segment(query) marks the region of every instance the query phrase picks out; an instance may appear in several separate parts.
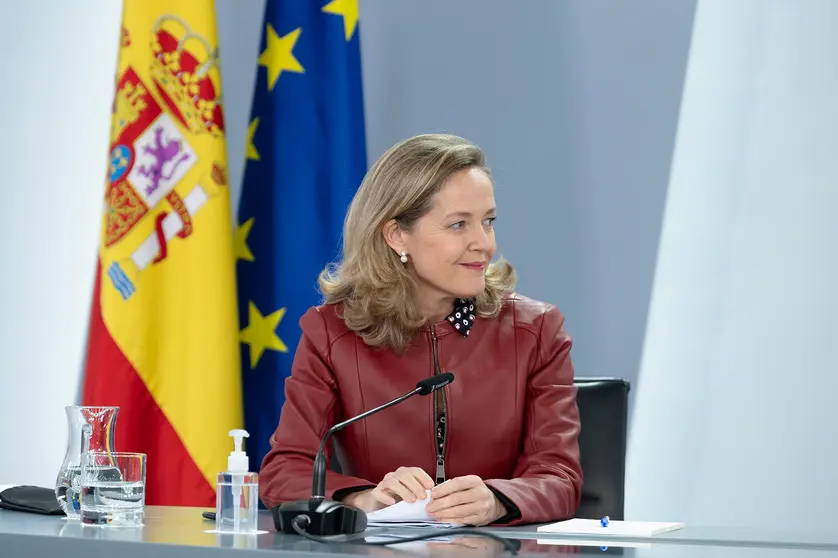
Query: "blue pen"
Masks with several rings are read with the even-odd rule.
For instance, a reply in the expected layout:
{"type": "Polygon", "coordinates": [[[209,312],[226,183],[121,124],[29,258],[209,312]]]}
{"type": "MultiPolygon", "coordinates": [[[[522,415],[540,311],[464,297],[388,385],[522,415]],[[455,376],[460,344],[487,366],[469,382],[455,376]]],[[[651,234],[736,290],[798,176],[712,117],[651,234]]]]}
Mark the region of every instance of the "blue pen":
{"type": "Polygon", "coordinates": [[[610,520],[609,516],[606,516],[601,519],[601,523],[602,527],[607,527],[609,524],[610,520]]]}

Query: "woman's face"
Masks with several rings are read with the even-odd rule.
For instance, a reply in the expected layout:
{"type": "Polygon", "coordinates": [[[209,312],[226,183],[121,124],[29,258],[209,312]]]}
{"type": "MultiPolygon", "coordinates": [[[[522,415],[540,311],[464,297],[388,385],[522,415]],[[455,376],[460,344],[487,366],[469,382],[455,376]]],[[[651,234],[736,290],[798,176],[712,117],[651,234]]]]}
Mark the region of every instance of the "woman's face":
{"type": "Polygon", "coordinates": [[[466,298],[478,295],[485,289],[485,272],[496,251],[494,224],[496,210],[492,181],[481,169],[472,168],[459,171],[451,176],[435,197],[431,211],[419,219],[411,231],[401,233],[402,249],[407,252],[410,266],[419,284],[420,296],[439,298],[466,298]]]}

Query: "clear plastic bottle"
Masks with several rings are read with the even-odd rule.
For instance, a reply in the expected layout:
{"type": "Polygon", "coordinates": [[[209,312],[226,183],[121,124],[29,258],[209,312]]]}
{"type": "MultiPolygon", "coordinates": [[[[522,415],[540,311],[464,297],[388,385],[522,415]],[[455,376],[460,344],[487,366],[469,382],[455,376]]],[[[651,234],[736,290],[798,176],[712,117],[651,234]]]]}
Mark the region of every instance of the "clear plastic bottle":
{"type": "Polygon", "coordinates": [[[258,473],[248,472],[248,457],[242,449],[242,439],[250,435],[244,430],[231,430],[229,434],[234,438],[235,449],[229,454],[227,471],[218,473],[216,491],[217,496],[216,509],[216,531],[232,533],[256,533],[258,528],[258,473]]]}

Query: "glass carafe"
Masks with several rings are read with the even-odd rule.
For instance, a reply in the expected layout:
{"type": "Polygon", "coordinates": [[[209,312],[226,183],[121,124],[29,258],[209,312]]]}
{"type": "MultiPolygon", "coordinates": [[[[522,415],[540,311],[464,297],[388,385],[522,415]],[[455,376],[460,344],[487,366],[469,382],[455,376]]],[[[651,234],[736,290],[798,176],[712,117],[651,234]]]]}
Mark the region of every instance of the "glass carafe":
{"type": "Polygon", "coordinates": [[[111,453],[115,451],[114,440],[115,426],[119,408],[114,406],[66,406],[65,410],[68,424],[68,435],[67,450],[56,482],[55,491],[58,502],[68,519],[78,520],[80,512],[79,493],[79,477],[81,473],[81,455],[88,452],[107,452],[111,453]]]}

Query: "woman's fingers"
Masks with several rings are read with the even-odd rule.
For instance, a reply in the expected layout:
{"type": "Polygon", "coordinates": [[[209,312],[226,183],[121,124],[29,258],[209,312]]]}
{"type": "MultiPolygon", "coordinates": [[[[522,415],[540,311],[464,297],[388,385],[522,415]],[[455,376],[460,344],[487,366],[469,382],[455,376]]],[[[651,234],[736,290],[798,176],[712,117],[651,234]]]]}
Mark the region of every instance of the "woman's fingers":
{"type": "Polygon", "coordinates": [[[426,499],[428,490],[433,487],[433,482],[429,475],[421,468],[409,467],[401,467],[395,471],[387,474],[381,482],[373,491],[373,495],[376,500],[386,505],[392,505],[399,500],[410,502],[426,499]]]}

